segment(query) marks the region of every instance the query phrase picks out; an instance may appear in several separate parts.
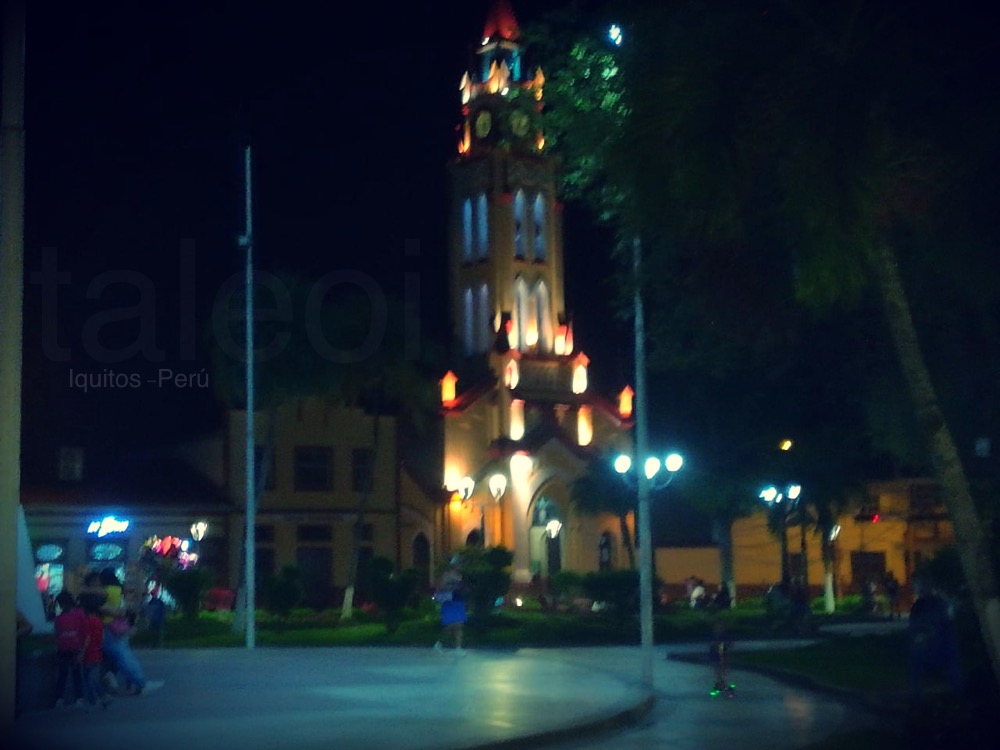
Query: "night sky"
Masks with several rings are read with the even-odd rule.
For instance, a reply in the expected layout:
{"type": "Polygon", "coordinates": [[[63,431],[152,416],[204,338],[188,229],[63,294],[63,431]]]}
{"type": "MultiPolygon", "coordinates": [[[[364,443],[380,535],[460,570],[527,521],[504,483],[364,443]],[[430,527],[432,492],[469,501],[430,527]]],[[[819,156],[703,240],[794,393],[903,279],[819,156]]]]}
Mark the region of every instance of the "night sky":
{"type": "MultiPolygon", "coordinates": [[[[447,181],[445,165],[455,152],[459,80],[487,14],[488,0],[359,5],[343,15],[331,5],[228,2],[62,4],[48,1],[29,3],[27,41],[24,452],[53,438],[135,445],[195,433],[213,426],[211,388],[159,386],[160,372],[199,373],[209,366],[203,338],[212,304],[229,276],[242,273],[244,256],[236,241],[243,228],[243,149],[249,142],[254,152],[255,256],[259,269],[319,275],[334,270],[361,270],[395,293],[405,272],[419,273],[422,320],[431,335],[445,335],[447,181]],[[142,351],[120,362],[105,361],[84,346],[86,324],[139,301],[136,280],[147,280],[155,308],[155,359],[142,351]],[[110,379],[140,378],[143,386],[80,388],[72,383],[83,374],[110,379]],[[419,242],[419,254],[404,255],[406,240],[419,242]],[[62,276],[55,286],[51,262],[62,276]]],[[[573,262],[575,230],[573,207],[567,216],[568,300],[594,297],[588,262],[573,262]]],[[[578,339],[587,340],[585,329],[607,316],[590,304],[580,317],[578,339]]],[[[522,25],[545,4],[512,3],[522,25]]],[[[135,323],[122,342],[138,340],[135,323]]]]}

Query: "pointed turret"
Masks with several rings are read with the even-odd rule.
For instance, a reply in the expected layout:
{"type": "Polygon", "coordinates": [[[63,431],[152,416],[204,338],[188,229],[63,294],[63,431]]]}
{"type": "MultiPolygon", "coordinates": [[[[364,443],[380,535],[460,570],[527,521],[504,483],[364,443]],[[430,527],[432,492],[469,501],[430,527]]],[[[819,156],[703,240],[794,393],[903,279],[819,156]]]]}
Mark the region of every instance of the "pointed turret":
{"type": "Polygon", "coordinates": [[[508,41],[518,41],[520,37],[520,31],[510,3],[505,0],[495,0],[492,5],[484,27],[483,38],[484,43],[496,36],[508,41]]]}

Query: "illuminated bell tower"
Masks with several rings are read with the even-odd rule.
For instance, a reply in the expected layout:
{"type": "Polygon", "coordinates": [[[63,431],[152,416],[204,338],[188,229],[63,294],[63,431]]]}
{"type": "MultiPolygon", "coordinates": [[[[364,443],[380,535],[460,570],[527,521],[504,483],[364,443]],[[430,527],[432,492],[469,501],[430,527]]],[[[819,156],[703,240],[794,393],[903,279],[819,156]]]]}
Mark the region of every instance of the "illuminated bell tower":
{"type": "Polygon", "coordinates": [[[574,351],[572,323],[565,307],[562,209],[556,198],[556,167],[547,153],[542,123],[544,76],[540,68],[529,71],[523,58],[518,24],[507,0],[495,0],[459,88],[461,113],[456,156],[449,165],[451,188],[449,251],[450,310],[454,337],[465,356],[486,358],[493,380],[457,388],[453,372],[441,379],[445,432],[443,485],[453,494],[442,525],[450,549],[479,536],[489,545],[503,544],[514,552],[514,581],[525,582],[535,573],[547,574],[563,563],[585,570],[583,556],[540,535],[571,528],[558,522],[554,513],[569,522],[568,484],[592,458],[592,445],[620,442],[631,417],[587,389],[587,355],[574,351]]]}
{"type": "Polygon", "coordinates": [[[541,123],[544,77],[540,69],[527,76],[519,40],[521,35],[509,4],[502,0],[493,5],[473,60],[460,82],[461,118],[458,157],[451,166],[453,193],[451,232],[451,312],[456,340],[461,341],[466,354],[482,354],[494,347],[497,332],[503,327],[511,348],[524,353],[565,354],[568,333],[563,288],[561,208],[557,202],[553,163],[547,157],[541,123]]]}

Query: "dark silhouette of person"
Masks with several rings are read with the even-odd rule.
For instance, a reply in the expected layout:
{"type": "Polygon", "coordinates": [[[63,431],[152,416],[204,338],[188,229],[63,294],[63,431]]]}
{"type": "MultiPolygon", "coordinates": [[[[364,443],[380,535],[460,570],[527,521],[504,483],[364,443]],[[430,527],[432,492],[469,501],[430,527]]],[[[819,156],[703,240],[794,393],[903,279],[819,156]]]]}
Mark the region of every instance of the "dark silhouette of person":
{"type": "Polygon", "coordinates": [[[923,683],[928,674],[945,673],[954,694],[959,695],[962,690],[962,679],[959,660],[957,639],[950,606],[943,596],[929,584],[917,583],[918,594],[910,610],[908,630],[911,689],[911,697],[916,704],[923,699],[923,683]]]}

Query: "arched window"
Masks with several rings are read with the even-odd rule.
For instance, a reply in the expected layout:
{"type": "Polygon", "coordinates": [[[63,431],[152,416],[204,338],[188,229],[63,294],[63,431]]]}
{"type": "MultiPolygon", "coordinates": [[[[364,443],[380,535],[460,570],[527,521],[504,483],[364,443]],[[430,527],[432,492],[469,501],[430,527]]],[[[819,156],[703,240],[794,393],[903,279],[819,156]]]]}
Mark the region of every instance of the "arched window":
{"type": "Polygon", "coordinates": [[[424,533],[420,532],[414,537],[411,547],[411,561],[412,567],[420,572],[421,583],[428,586],[432,583],[430,574],[431,566],[431,554],[430,543],[427,537],[424,533]]]}
{"type": "Polygon", "coordinates": [[[511,347],[522,351],[526,350],[525,338],[527,329],[528,307],[528,293],[527,284],[521,276],[515,280],[514,289],[514,308],[512,312],[512,329],[510,340],[511,347]]]}
{"type": "Polygon", "coordinates": [[[484,259],[488,257],[489,251],[488,220],[489,222],[487,198],[484,192],[478,196],[476,210],[476,226],[477,238],[476,242],[478,259],[484,259]]]}
{"type": "Polygon", "coordinates": [[[473,232],[473,209],[471,199],[465,199],[462,205],[462,236],[463,258],[463,262],[471,262],[473,258],[473,243],[474,239],[473,232]]]}
{"type": "Polygon", "coordinates": [[[476,302],[475,317],[475,323],[476,329],[475,334],[477,343],[476,352],[484,352],[489,350],[491,343],[491,335],[492,331],[491,318],[489,314],[489,290],[487,284],[484,283],[479,287],[476,302]]]}
{"type": "Polygon", "coordinates": [[[534,242],[533,246],[534,252],[534,259],[537,261],[545,261],[547,257],[545,217],[545,205],[543,193],[539,193],[535,198],[533,206],[534,242]]]}
{"type": "Polygon", "coordinates": [[[466,288],[463,293],[463,342],[466,354],[470,354],[474,353],[474,314],[473,293],[471,288],[466,288]]]}
{"type": "Polygon", "coordinates": [[[510,421],[509,436],[511,440],[519,440],[523,437],[525,432],[524,409],[524,401],[520,399],[513,399],[510,404],[510,421]]]}
{"type": "Polygon", "coordinates": [[[587,405],[580,405],[577,415],[577,440],[579,446],[589,446],[593,439],[593,427],[591,407],[587,405]]]}
{"type": "Polygon", "coordinates": [[[540,280],[537,284],[533,298],[533,302],[537,344],[540,351],[547,352],[551,351],[552,346],[551,323],[549,312],[549,295],[546,283],[540,280]]]}
{"type": "Polygon", "coordinates": [[[514,254],[516,259],[524,259],[525,255],[525,223],[526,215],[525,198],[523,190],[518,189],[515,194],[513,203],[514,225],[514,254]]]}

